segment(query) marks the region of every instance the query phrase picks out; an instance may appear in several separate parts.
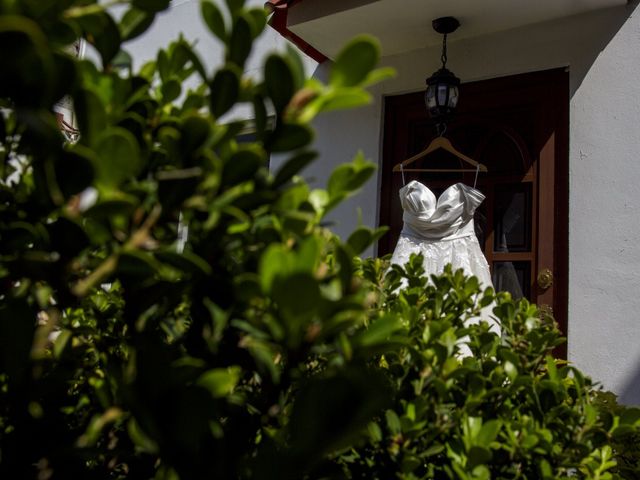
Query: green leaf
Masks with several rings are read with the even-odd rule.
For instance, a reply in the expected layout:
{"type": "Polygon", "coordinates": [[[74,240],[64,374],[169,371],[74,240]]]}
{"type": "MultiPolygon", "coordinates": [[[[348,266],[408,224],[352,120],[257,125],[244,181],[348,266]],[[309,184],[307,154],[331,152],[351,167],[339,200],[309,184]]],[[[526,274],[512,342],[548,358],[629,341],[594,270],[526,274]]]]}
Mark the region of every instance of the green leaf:
{"type": "Polygon", "coordinates": [[[319,239],[313,236],[309,236],[309,237],[301,241],[298,250],[295,255],[296,257],[296,270],[303,271],[309,273],[313,273],[321,257],[321,245],[319,239]]]}
{"type": "Polygon", "coordinates": [[[191,62],[192,65],[198,73],[203,81],[207,82],[207,74],[204,66],[200,58],[190,45],[184,41],[181,41],[176,47],[174,52],[174,56],[182,56],[191,62]]]}
{"type": "Polygon", "coordinates": [[[319,99],[321,103],[319,110],[321,112],[327,112],[336,110],[351,109],[366,105],[371,103],[371,94],[358,88],[346,88],[331,92],[319,99]]]}
{"type": "Polygon", "coordinates": [[[8,373],[10,382],[19,382],[27,369],[36,325],[35,321],[37,312],[26,301],[8,298],[2,301],[0,305],[0,371],[8,373]]]}
{"type": "Polygon", "coordinates": [[[355,345],[366,347],[374,346],[388,340],[390,336],[401,329],[402,325],[398,318],[392,314],[387,314],[382,317],[377,319],[365,330],[354,336],[352,343],[355,345]]]}
{"type": "Polygon", "coordinates": [[[55,358],[59,359],[63,353],[65,349],[68,344],[68,342],[72,337],[72,332],[67,329],[62,329],[57,337],[54,342],[53,349],[53,353],[55,358]]]}
{"type": "MultiPolygon", "coordinates": [[[[357,438],[375,415],[390,402],[389,393],[384,378],[377,372],[354,367],[346,369],[341,369],[336,373],[324,378],[314,378],[302,386],[295,399],[289,426],[292,447],[297,457],[312,465],[315,460],[320,460],[328,452],[332,452],[349,445],[357,438]]],[[[289,478],[302,478],[301,474],[289,478]]]]}
{"type": "Polygon", "coordinates": [[[186,113],[192,111],[197,111],[203,108],[207,103],[205,97],[199,94],[189,93],[186,98],[182,106],[182,113],[186,113]]]}
{"type": "Polygon", "coordinates": [[[396,434],[400,433],[402,428],[400,420],[398,416],[394,410],[388,410],[385,412],[385,416],[387,427],[392,434],[396,434]]]}
{"type": "Polygon", "coordinates": [[[640,408],[630,407],[624,410],[620,416],[620,423],[626,425],[636,425],[640,420],[640,408]]]}
{"type": "Polygon", "coordinates": [[[278,187],[289,181],[293,176],[297,174],[317,157],[317,152],[309,151],[305,151],[298,153],[290,158],[280,167],[275,176],[273,183],[274,187],[278,187]]]}
{"type": "Polygon", "coordinates": [[[311,274],[301,272],[282,277],[278,277],[274,282],[272,288],[272,296],[278,305],[279,309],[285,320],[285,328],[293,333],[294,337],[300,334],[300,329],[308,323],[316,313],[321,297],[318,283],[311,274]]]}
{"type": "Polygon", "coordinates": [[[539,464],[540,474],[541,478],[545,479],[550,479],[554,478],[553,471],[551,466],[548,460],[543,458],[540,462],[539,464]]]}
{"type": "Polygon", "coordinates": [[[473,468],[472,473],[473,477],[472,475],[473,480],[491,480],[491,473],[487,466],[483,465],[478,465],[473,468]]]}
{"type": "Polygon", "coordinates": [[[611,435],[614,439],[620,441],[624,438],[632,435],[637,434],[637,428],[627,424],[622,424],[612,430],[611,435]]]}
{"type": "Polygon", "coordinates": [[[277,113],[280,114],[284,111],[295,91],[294,78],[291,68],[286,60],[281,55],[271,54],[265,62],[264,79],[267,92],[272,101],[277,113]]]}
{"type": "Polygon", "coordinates": [[[231,15],[235,17],[241,10],[245,3],[245,0],[226,0],[226,3],[228,8],[231,15]]]}
{"type": "Polygon", "coordinates": [[[306,146],[312,141],[313,137],[312,130],[307,126],[302,124],[288,123],[278,125],[268,138],[267,143],[267,148],[272,152],[283,152],[295,150],[306,146]]]}
{"type": "Polygon", "coordinates": [[[550,380],[554,382],[558,382],[559,381],[557,369],[556,365],[556,361],[552,356],[548,355],[547,355],[545,359],[547,370],[548,375],[550,380]]]}
{"type": "Polygon", "coordinates": [[[356,37],[348,43],[338,55],[332,67],[330,75],[330,84],[334,86],[343,87],[350,87],[359,85],[364,81],[379,61],[380,55],[380,49],[379,42],[373,37],[366,35],[361,35],[356,37]]]}
{"type": "Polygon", "coordinates": [[[129,277],[135,277],[138,279],[153,277],[159,272],[160,264],[150,253],[134,250],[130,250],[120,254],[118,258],[117,270],[117,274],[129,277]]]}
{"type": "Polygon", "coordinates": [[[306,76],[304,67],[299,50],[298,50],[289,43],[287,43],[286,48],[286,56],[293,75],[294,81],[294,90],[297,91],[303,87],[306,79],[306,76]]]}
{"type": "Polygon", "coordinates": [[[118,216],[128,217],[135,208],[136,204],[133,199],[125,198],[119,198],[121,199],[105,200],[100,201],[88,209],[85,213],[85,217],[97,220],[108,220],[118,216]]]}
{"type": "Polygon", "coordinates": [[[133,135],[128,131],[118,127],[112,127],[108,129],[98,138],[96,150],[98,154],[96,169],[98,184],[105,187],[116,187],[124,181],[137,175],[143,169],[143,161],[140,155],[140,149],[133,135]]]}
{"type": "Polygon", "coordinates": [[[109,14],[102,12],[81,16],[77,20],[84,31],[87,39],[99,52],[102,60],[103,68],[110,64],[111,61],[120,50],[121,40],[120,31],[118,26],[109,14]]]}
{"type": "Polygon", "coordinates": [[[246,18],[250,21],[252,36],[254,40],[263,32],[266,25],[267,19],[264,8],[252,8],[246,12],[246,18]]]}
{"type": "Polygon", "coordinates": [[[71,151],[66,151],[62,157],[57,159],[55,165],[55,174],[58,185],[63,194],[67,197],[79,193],[86,188],[91,185],[94,178],[94,165],[96,161],[96,157],[91,150],[78,148],[71,151]],[[73,174],[68,174],[73,171],[73,174]]]}
{"type": "Polygon", "coordinates": [[[156,67],[161,79],[163,82],[168,80],[170,75],[170,63],[168,53],[164,50],[159,50],[157,56],[156,67]]]}
{"type": "Polygon", "coordinates": [[[221,147],[231,140],[236,138],[246,126],[245,122],[241,120],[226,123],[223,125],[219,124],[215,126],[211,140],[210,146],[213,148],[221,147]]]}
{"type": "Polygon", "coordinates": [[[256,172],[260,167],[265,165],[266,161],[265,157],[258,152],[256,148],[243,148],[232,154],[228,161],[224,167],[222,179],[222,184],[226,186],[234,185],[240,182],[255,176],[256,172]]]}
{"type": "Polygon", "coordinates": [[[491,451],[487,448],[480,446],[472,446],[467,453],[468,461],[468,467],[472,469],[479,465],[486,464],[491,460],[492,456],[491,451]]]}
{"type": "Polygon", "coordinates": [[[261,95],[257,94],[253,96],[252,102],[254,110],[254,119],[255,125],[256,135],[258,139],[262,139],[264,137],[265,131],[267,127],[267,118],[268,120],[267,112],[265,104],[265,98],[261,95]]]}
{"type": "Polygon", "coordinates": [[[158,183],[158,198],[163,208],[169,211],[175,208],[183,208],[183,202],[188,198],[192,196],[197,187],[199,182],[203,176],[203,172],[197,166],[196,168],[164,170],[157,173],[158,183]]]}
{"type": "Polygon", "coordinates": [[[196,382],[196,384],[208,390],[214,398],[219,398],[227,396],[233,391],[241,376],[242,370],[240,366],[230,366],[232,367],[211,369],[200,376],[196,382]]]}
{"type": "Polygon", "coordinates": [[[0,138],[5,138],[7,134],[7,122],[4,117],[4,115],[0,115],[0,138]]]}
{"type": "Polygon", "coordinates": [[[189,60],[188,49],[188,44],[181,36],[178,40],[170,44],[169,49],[170,59],[169,64],[170,72],[175,76],[183,80],[189,77],[191,70],[186,68],[186,65],[189,60]]]}
{"type": "Polygon", "coordinates": [[[140,68],[139,75],[144,78],[148,81],[151,82],[156,71],[156,61],[152,60],[147,62],[140,68]]]}
{"type": "Polygon", "coordinates": [[[138,423],[135,418],[131,418],[127,425],[127,432],[129,436],[133,442],[140,451],[152,454],[158,453],[158,445],[143,431],[138,423]]]}
{"type": "Polygon", "coordinates": [[[225,22],[222,14],[218,8],[213,2],[207,0],[201,1],[201,14],[209,30],[218,38],[223,41],[226,41],[227,36],[226,31],[225,22]]]}
{"type": "Polygon", "coordinates": [[[422,452],[422,456],[426,458],[432,456],[437,455],[444,451],[445,450],[445,446],[440,444],[436,444],[431,446],[424,451],[422,452]]]}
{"type": "Polygon", "coordinates": [[[358,255],[364,251],[372,242],[372,230],[367,227],[361,226],[356,229],[349,237],[347,243],[352,250],[353,250],[354,254],[358,255]]]}
{"type": "Polygon", "coordinates": [[[78,33],[71,22],[56,22],[52,24],[49,24],[49,28],[47,28],[47,32],[50,38],[51,44],[58,46],[61,45],[70,45],[78,39],[78,33]]]}
{"type": "Polygon", "coordinates": [[[406,474],[412,472],[418,468],[419,466],[423,464],[423,461],[419,458],[413,455],[408,454],[403,457],[402,462],[400,468],[402,472],[406,474]]]}
{"type": "Polygon", "coordinates": [[[369,73],[365,79],[362,83],[361,87],[366,87],[380,82],[396,76],[396,72],[394,68],[390,67],[385,67],[376,69],[369,73]]]}
{"type": "Polygon", "coordinates": [[[234,106],[238,99],[240,88],[240,75],[236,67],[230,65],[217,71],[214,77],[210,87],[211,92],[210,97],[210,103],[211,113],[218,118],[234,106]]]}
{"type": "Polygon", "coordinates": [[[47,39],[36,23],[23,17],[1,16],[0,21],[0,45],[3,45],[2,66],[2,73],[0,77],[0,97],[10,98],[18,105],[36,106],[50,104],[52,91],[51,79],[54,75],[54,66],[52,54],[47,43],[47,39]]]}
{"type": "Polygon", "coordinates": [[[123,15],[119,25],[122,41],[128,41],[139,36],[148,30],[148,29],[152,24],[155,18],[155,13],[142,10],[132,7],[123,15]]]}
{"type": "Polygon", "coordinates": [[[86,248],[89,244],[89,240],[81,222],[77,221],[60,216],[56,220],[49,223],[46,226],[52,248],[59,252],[63,257],[72,258],[76,256],[86,248]]]}
{"type": "Polygon", "coordinates": [[[295,270],[296,263],[294,254],[281,245],[277,244],[271,244],[261,256],[259,267],[260,282],[264,292],[270,292],[274,279],[280,276],[291,273],[295,270]]]}
{"type": "Polygon", "coordinates": [[[238,67],[242,68],[251,50],[252,44],[252,31],[250,22],[242,15],[235,19],[229,41],[228,55],[227,60],[230,62],[235,63],[238,67]]]}
{"type": "Polygon", "coordinates": [[[204,145],[208,140],[211,134],[211,126],[208,120],[198,115],[189,115],[184,120],[181,126],[181,149],[183,155],[189,155],[204,145]]]}
{"type": "Polygon", "coordinates": [[[365,183],[375,170],[375,164],[365,161],[362,152],[359,153],[351,164],[343,164],[336,168],[330,176],[327,189],[329,193],[330,197],[339,197],[353,193],[365,183]]]}
{"type": "Polygon", "coordinates": [[[315,216],[313,213],[305,211],[289,211],[283,213],[282,223],[283,229],[297,235],[305,235],[308,228],[315,221],[315,216]]]}
{"type": "Polygon", "coordinates": [[[523,438],[522,443],[522,447],[526,449],[531,449],[535,447],[539,442],[539,439],[537,435],[533,434],[528,434],[523,438]]]}
{"type": "Polygon", "coordinates": [[[350,252],[347,252],[347,249],[340,246],[336,250],[336,259],[339,266],[339,270],[338,275],[342,284],[343,291],[346,291],[350,286],[352,278],[353,268],[353,263],[352,259],[353,257],[350,252]]]}
{"type": "Polygon", "coordinates": [[[178,253],[172,250],[155,251],[155,255],[158,260],[164,263],[168,264],[185,272],[192,273],[197,273],[207,275],[211,275],[211,266],[201,257],[190,251],[185,251],[181,253],[178,253]]]}
{"type": "Polygon", "coordinates": [[[509,361],[505,361],[504,364],[504,370],[510,380],[513,381],[517,378],[518,374],[518,372],[517,368],[513,362],[509,361]]]}
{"type": "Polygon", "coordinates": [[[107,125],[107,116],[104,105],[98,95],[93,90],[81,89],[74,96],[73,100],[78,122],[78,127],[82,133],[83,140],[92,146],[97,138],[105,129],[107,125]]]}
{"type": "Polygon", "coordinates": [[[502,422],[499,420],[489,420],[483,424],[481,429],[475,439],[476,443],[479,445],[487,446],[495,440],[502,426],[502,422]]]}
{"type": "Polygon", "coordinates": [[[370,422],[367,427],[370,438],[372,442],[377,443],[381,441],[383,437],[382,436],[382,432],[378,424],[374,422],[370,422]]]}
{"type": "Polygon", "coordinates": [[[166,104],[171,102],[179,97],[181,92],[181,83],[175,79],[169,79],[163,83],[161,88],[163,104],[164,102],[166,104]]]}
{"type": "Polygon", "coordinates": [[[112,67],[115,70],[130,71],[132,67],[133,60],[131,56],[125,50],[120,50],[111,61],[112,67]]]}

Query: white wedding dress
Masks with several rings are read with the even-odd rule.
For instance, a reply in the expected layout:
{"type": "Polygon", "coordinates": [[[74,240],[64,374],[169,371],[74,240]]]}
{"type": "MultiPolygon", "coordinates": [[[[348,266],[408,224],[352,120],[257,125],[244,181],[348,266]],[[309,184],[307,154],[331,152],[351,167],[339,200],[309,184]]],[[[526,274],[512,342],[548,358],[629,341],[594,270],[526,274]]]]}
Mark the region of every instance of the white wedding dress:
{"type": "Polygon", "coordinates": [[[399,192],[403,213],[404,225],[391,260],[392,263],[403,265],[408,261],[411,254],[420,252],[424,257],[424,267],[427,274],[440,274],[447,264],[451,264],[454,270],[461,268],[469,275],[475,275],[483,287],[492,286],[489,267],[481,249],[474,231],[474,213],[485,197],[481,192],[462,183],[457,183],[447,188],[437,200],[430,188],[415,180],[401,188],[399,192]]]}
{"type": "MultiPolygon", "coordinates": [[[[427,275],[442,273],[446,264],[451,264],[454,271],[461,268],[466,274],[476,276],[482,290],[492,285],[490,270],[474,231],[474,212],[486,197],[481,192],[462,183],[457,183],[447,188],[437,199],[432,191],[420,182],[413,180],[399,190],[403,214],[403,228],[391,259],[392,264],[406,265],[412,253],[422,253],[424,260],[424,267],[427,275]]],[[[499,334],[500,330],[496,320],[491,314],[492,305],[482,310],[481,319],[489,322],[492,330],[499,334]]],[[[465,344],[461,355],[466,357],[468,348],[465,344]]],[[[474,318],[470,322],[476,322],[480,319],[474,318]]]]}

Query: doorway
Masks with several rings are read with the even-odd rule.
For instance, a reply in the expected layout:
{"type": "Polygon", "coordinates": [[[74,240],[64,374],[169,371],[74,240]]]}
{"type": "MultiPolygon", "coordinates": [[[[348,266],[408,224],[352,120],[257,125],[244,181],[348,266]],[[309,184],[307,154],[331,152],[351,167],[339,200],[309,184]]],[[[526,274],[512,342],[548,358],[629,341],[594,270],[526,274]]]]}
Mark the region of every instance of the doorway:
{"type": "MultiPolygon", "coordinates": [[[[515,298],[525,297],[553,315],[566,336],[568,275],[568,139],[569,117],[569,73],[565,68],[547,71],[518,75],[462,84],[460,88],[460,100],[455,117],[448,125],[445,135],[457,149],[486,165],[489,172],[480,174],[476,186],[487,197],[476,213],[476,233],[491,269],[495,289],[510,291],[515,298]]],[[[378,245],[379,256],[392,252],[402,227],[402,212],[398,196],[402,183],[401,176],[392,172],[393,166],[424,149],[436,135],[434,123],[427,115],[422,92],[386,97],[380,212],[380,225],[390,225],[390,232],[381,239],[378,245]]],[[[473,186],[474,173],[418,173],[405,174],[406,181],[420,180],[438,196],[447,186],[460,181],[473,186]]],[[[459,159],[439,150],[411,166],[429,168],[460,168],[459,159]]]]}

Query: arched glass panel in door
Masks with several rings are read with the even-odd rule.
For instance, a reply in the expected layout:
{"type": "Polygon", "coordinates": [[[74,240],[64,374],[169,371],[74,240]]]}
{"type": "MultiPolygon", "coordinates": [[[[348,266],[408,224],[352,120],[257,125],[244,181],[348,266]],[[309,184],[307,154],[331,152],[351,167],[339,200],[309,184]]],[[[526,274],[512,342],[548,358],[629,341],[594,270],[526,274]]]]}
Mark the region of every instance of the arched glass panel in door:
{"type": "Polygon", "coordinates": [[[535,250],[534,222],[535,214],[535,175],[526,143],[518,134],[505,127],[495,126],[494,132],[487,132],[485,139],[477,148],[476,155],[488,168],[490,172],[484,182],[482,189],[487,197],[484,208],[488,225],[486,238],[483,239],[485,255],[491,267],[494,286],[499,291],[509,291],[515,299],[525,297],[531,299],[534,292],[535,250]]]}

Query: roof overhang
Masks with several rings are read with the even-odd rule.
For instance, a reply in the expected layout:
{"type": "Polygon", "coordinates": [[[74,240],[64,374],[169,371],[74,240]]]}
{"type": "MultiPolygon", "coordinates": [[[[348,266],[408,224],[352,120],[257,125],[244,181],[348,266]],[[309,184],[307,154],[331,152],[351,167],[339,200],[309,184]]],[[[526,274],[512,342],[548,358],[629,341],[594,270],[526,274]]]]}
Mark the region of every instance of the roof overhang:
{"type": "Polygon", "coordinates": [[[400,0],[269,0],[269,3],[278,5],[272,26],[300,46],[307,46],[307,53],[313,50],[312,57],[320,61],[324,57],[333,58],[347,41],[356,34],[367,33],[376,36],[381,42],[384,55],[394,55],[440,43],[442,38],[431,28],[431,20],[444,16],[455,16],[462,25],[451,37],[452,41],[575,15],[593,10],[627,4],[626,0],[400,0]],[[276,16],[281,24],[279,28],[274,25],[276,16]]]}

